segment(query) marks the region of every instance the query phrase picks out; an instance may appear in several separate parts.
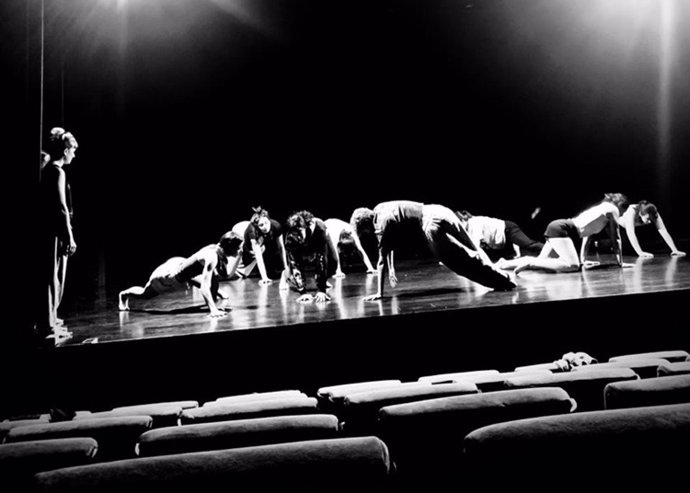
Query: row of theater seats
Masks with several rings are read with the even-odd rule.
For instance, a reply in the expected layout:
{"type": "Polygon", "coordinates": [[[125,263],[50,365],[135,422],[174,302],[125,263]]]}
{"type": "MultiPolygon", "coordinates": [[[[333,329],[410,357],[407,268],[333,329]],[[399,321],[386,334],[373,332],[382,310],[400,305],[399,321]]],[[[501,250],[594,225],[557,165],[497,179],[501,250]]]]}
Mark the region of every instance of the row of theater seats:
{"type": "Polygon", "coordinates": [[[483,489],[496,486],[568,488],[561,481],[595,480],[619,487],[653,479],[656,485],[685,478],[684,451],[690,450],[690,354],[681,349],[617,356],[604,363],[573,359],[523,366],[504,372],[492,369],[419,376],[418,381],[377,380],[320,387],[314,396],[292,389],[222,397],[202,404],[193,400],[130,405],[99,412],[80,411],[70,420],[54,422],[47,414],[31,419],[10,419],[0,423],[0,479],[4,491],[119,491],[193,488],[197,491],[229,491],[275,487],[325,491],[359,488],[384,490],[421,489],[483,489]]]}

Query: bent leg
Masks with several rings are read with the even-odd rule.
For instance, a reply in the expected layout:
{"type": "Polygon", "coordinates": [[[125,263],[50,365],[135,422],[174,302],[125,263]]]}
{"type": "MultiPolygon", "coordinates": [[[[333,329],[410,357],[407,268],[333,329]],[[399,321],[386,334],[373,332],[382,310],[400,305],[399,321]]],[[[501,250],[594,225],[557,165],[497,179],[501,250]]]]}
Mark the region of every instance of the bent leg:
{"type": "Polygon", "coordinates": [[[129,299],[132,297],[138,298],[142,297],[145,291],[145,287],[134,286],[122,291],[121,290],[118,296],[118,307],[120,311],[124,311],[129,310],[129,299]]]}
{"type": "Polygon", "coordinates": [[[442,231],[428,236],[429,246],[433,254],[446,266],[456,273],[484,286],[499,290],[512,290],[516,285],[511,279],[509,275],[484,262],[478,252],[467,247],[454,236],[442,231]]]}
{"type": "Polygon", "coordinates": [[[557,238],[548,238],[545,247],[537,258],[529,258],[526,263],[515,269],[516,274],[523,270],[541,270],[554,273],[567,272],[574,272],[580,270],[580,264],[578,254],[572,241],[570,238],[557,238]],[[549,258],[549,254],[552,249],[556,254],[557,258],[549,258]]]}
{"type": "Polygon", "coordinates": [[[510,290],[517,286],[508,273],[500,271],[481,255],[453,212],[444,206],[436,205],[426,205],[424,209],[423,228],[430,250],[441,262],[456,273],[482,285],[498,290],[510,290]]]}
{"type": "Polygon", "coordinates": [[[185,259],[181,257],[173,257],[156,268],[151,275],[147,283],[144,287],[138,286],[134,286],[120,292],[118,296],[119,300],[118,305],[119,310],[129,310],[129,299],[151,299],[159,294],[168,291],[172,291],[182,285],[173,277],[181,261],[185,259]]]}
{"type": "Polygon", "coordinates": [[[506,226],[505,230],[506,240],[520,248],[520,255],[538,256],[544,246],[544,243],[534,240],[526,235],[519,227],[517,224],[511,221],[505,221],[506,226]]]}

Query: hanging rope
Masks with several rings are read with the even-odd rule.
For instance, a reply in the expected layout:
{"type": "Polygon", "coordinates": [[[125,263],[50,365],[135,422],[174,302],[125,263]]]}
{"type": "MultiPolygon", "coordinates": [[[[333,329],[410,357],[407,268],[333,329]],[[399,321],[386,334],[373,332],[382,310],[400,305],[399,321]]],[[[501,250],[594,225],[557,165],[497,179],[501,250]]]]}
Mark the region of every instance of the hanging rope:
{"type": "Polygon", "coordinates": [[[44,67],[45,45],[45,0],[41,0],[40,7],[40,58],[39,81],[39,178],[40,180],[43,164],[43,157],[42,153],[43,143],[43,128],[44,124],[43,120],[44,116],[44,67]]]}

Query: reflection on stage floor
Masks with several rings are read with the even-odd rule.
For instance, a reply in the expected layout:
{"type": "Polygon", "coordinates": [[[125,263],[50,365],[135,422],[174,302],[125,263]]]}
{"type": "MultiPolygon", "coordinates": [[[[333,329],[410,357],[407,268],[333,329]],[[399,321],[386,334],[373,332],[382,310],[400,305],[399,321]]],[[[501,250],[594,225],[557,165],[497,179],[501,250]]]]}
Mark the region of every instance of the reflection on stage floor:
{"type": "Polygon", "coordinates": [[[363,297],[376,291],[376,276],[360,272],[349,273],[344,279],[331,278],[330,302],[323,304],[301,304],[296,302],[297,293],[278,289],[278,282],[261,287],[255,278],[222,281],[220,290],[228,296],[228,300],[221,300],[220,306],[230,310],[227,317],[210,319],[202,297],[196,289],[163,295],[148,301],[132,300],[129,311],[119,311],[117,307],[117,291],[105,285],[96,292],[82,296],[70,306],[65,318],[67,327],[74,335],[62,345],[111,342],[147,338],[171,337],[212,332],[251,330],[348,319],[397,316],[415,313],[449,310],[459,310],[587,298],[607,297],[690,289],[690,263],[687,258],[659,256],[650,259],[626,258],[627,267],[622,269],[614,266],[599,268],[574,273],[552,274],[526,270],[518,276],[518,288],[509,292],[496,292],[461,277],[438,263],[427,261],[420,262],[406,261],[397,265],[398,285],[395,289],[386,285],[385,299],[373,302],[364,302],[363,297]]]}

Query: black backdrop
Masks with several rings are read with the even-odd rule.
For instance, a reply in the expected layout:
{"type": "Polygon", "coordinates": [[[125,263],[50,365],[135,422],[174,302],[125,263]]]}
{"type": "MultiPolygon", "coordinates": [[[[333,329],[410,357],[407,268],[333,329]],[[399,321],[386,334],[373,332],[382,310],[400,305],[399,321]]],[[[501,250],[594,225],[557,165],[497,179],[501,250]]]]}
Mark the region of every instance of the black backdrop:
{"type": "Polygon", "coordinates": [[[683,1],[565,0],[376,0],[372,1],[276,0],[166,0],[128,1],[56,0],[45,2],[44,16],[37,1],[3,1],[5,47],[10,117],[16,118],[9,160],[21,167],[17,184],[22,199],[14,201],[13,228],[21,238],[31,238],[30,209],[37,176],[38,129],[61,124],[75,133],[81,146],[71,169],[79,254],[73,259],[68,298],[105,280],[119,288],[143,282],[152,268],[170,255],[189,255],[250,215],[252,206],[262,204],[279,220],[304,207],[318,216],[348,218],[353,208],[395,198],[432,202],[513,220],[538,233],[543,221],[575,214],[610,191],[624,191],[633,201],[645,198],[657,203],[675,239],[686,238],[688,138],[690,91],[682,76],[690,72],[690,7],[683,1]],[[44,45],[43,109],[41,113],[40,52],[44,45]],[[529,213],[541,206],[541,222],[530,223],[529,213]],[[42,21],[45,26],[45,44],[39,39],[42,21]]]}

